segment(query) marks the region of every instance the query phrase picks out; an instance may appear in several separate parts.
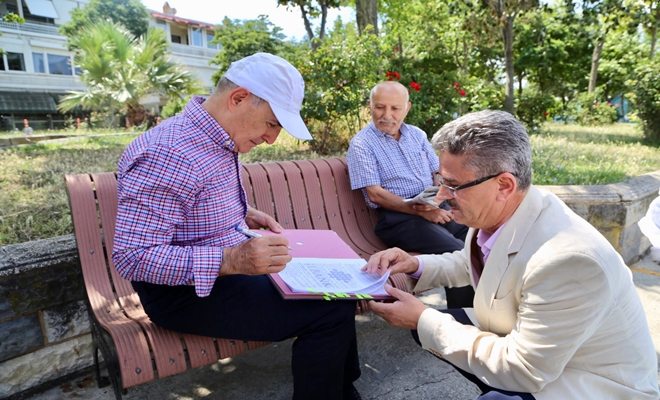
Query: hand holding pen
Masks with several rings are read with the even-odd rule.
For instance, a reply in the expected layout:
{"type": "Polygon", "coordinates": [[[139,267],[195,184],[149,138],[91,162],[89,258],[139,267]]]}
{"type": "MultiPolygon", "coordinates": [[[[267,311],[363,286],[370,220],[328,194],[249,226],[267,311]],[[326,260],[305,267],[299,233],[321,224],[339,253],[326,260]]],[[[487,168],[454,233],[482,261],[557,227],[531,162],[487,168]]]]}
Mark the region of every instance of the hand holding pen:
{"type": "Polygon", "coordinates": [[[235,247],[229,247],[224,249],[223,256],[223,262],[220,271],[220,275],[242,274],[251,275],[260,275],[270,273],[275,273],[281,271],[291,259],[288,247],[288,241],[284,236],[278,235],[270,235],[264,236],[237,225],[234,229],[252,239],[246,241],[235,247]]]}

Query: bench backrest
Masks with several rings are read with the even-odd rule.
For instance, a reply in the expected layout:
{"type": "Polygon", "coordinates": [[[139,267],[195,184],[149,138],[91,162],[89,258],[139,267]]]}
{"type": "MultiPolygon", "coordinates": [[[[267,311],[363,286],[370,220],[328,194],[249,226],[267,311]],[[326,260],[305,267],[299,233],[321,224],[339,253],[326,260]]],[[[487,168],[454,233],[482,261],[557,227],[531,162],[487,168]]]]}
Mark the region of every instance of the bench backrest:
{"type": "MultiPolygon", "coordinates": [[[[262,345],[267,342],[247,342],[180,334],[154,326],[144,312],[137,296],[129,282],[118,275],[111,259],[117,207],[117,182],[115,173],[74,174],[65,177],[82,271],[92,317],[103,330],[96,335],[111,337],[118,365],[109,367],[120,371],[122,388],[127,388],[162,377],[178,374],[189,368],[199,367],[262,345]]],[[[361,193],[351,191],[345,161],[341,158],[262,163],[245,165],[242,177],[249,204],[272,215],[286,228],[313,229],[333,229],[363,258],[385,247],[373,233],[375,215],[366,205],[361,193]]]]}
{"type": "Polygon", "coordinates": [[[275,217],[286,228],[295,229],[329,229],[334,231],[362,257],[367,258],[372,254],[386,247],[373,233],[376,217],[375,213],[366,204],[361,191],[351,191],[346,163],[343,158],[324,159],[289,161],[249,164],[244,166],[243,182],[249,202],[254,207],[275,217]]]}

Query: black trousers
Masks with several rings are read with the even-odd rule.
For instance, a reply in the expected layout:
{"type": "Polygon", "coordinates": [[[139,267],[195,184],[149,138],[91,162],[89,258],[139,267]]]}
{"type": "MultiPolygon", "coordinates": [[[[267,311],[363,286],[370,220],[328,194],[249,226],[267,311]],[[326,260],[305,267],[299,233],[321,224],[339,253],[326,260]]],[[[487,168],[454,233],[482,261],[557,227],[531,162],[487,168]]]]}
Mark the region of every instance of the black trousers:
{"type": "MultiPolygon", "coordinates": [[[[468,227],[452,221],[445,224],[439,224],[433,223],[419,216],[392,211],[378,208],[378,221],[375,227],[375,233],[387,246],[400,248],[406,251],[427,254],[441,254],[447,252],[452,252],[463,248],[468,227]]],[[[464,287],[450,288],[445,288],[448,308],[473,307],[474,289],[469,285],[464,287]]]]}
{"type": "MultiPolygon", "coordinates": [[[[501,389],[497,389],[485,384],[474,375],[465,371],[446,360],[441,358],[440,360],[446,362],[453,367],[464,377],[478,386],[482,393],[483,394],[474,400],[535,400],[534,396],[529,393],[515,392],[501,389]]],[[[473,325],[472,323],[463,309],[442,309],[444,310],[437,310],[452,315],[456,321],[464,325],[473,325]]],[[[418,334],[416,330],[411,331],[414,340],[421,346],[418,334]]]]}
{"type": "Polygon", "coordinates": [[[294,399],[342,399],[345,391],[350,390],[352,384],[360,375],[355,328],[355,301],[284,300],[266,276],[233,275],[217,279],[210,296],[201,298],[197,296],[192,286],[175,286],[159,285],[141,282],[132,282],[148,316],[155,324],[174,331],[221,338],[249,340],[278,341],[296,337],[292,351],[292,370],[294,385],[294,399]]]}

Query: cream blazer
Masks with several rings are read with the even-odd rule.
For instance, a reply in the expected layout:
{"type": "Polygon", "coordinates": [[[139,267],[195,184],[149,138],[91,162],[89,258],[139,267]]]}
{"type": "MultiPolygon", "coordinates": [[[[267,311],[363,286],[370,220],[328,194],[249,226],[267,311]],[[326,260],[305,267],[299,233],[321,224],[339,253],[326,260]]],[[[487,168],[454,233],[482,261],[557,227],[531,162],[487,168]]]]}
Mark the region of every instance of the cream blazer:
{"type": "Polygon", "coordinates": [[[537,400],[616,400],[658,400],[657,358],[643,309],[634,287],[630,271],[616,251],[598,231],[572,211],[554,195],[532,187],[495,242],[478,283],[472,273],[470,244],[477,234],[473,228],[468,232],[464,249],[450,254],[421,256],[425,268],[413,291],[418,292],[435,287],[473,285],[475,289],[474,308],[466,310],[476,326],[466,326],[455,321],[450,315],[429,308],[423,312],[417,326],[423,348],[473,374],[490,386],[513,391],[532,393],[537,400]]]}

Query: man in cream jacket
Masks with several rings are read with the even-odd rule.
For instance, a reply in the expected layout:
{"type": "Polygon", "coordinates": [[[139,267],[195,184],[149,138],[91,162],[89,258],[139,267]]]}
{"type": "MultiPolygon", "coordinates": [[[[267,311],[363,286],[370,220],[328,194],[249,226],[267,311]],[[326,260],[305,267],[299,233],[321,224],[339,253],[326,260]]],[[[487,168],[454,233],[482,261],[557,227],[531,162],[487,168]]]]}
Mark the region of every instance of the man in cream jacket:
{"type": "Polygon", "coordinates": [[[448,200],[455,220],[470,227],[463,250],[441,255],[411,256],[397,247],[372,255],[364,270],[372,273],[405,272],[419,278],[414,289],[416,293],[438,286],[458,287],[469,283],[475,288],[474,309],[434,311],[413,296],[391,287],[386,288],[398,300],[393,303],[371,303],[372,310],[394,326],[413,329],[423,348],[453,365],[467,378],[477,384],[484,394],[479,399],[597,400],[608,399],[659,399],[656,355],[642,306],[634,288],[630,271],[616,251],[598,231],[572,211],[558,198],[531,185],[531,148],[526,129],[510,114],[499,111],[483,111],[466,115],[444,126],[431,140],[441,159],[439,200],[448,200]]]}

